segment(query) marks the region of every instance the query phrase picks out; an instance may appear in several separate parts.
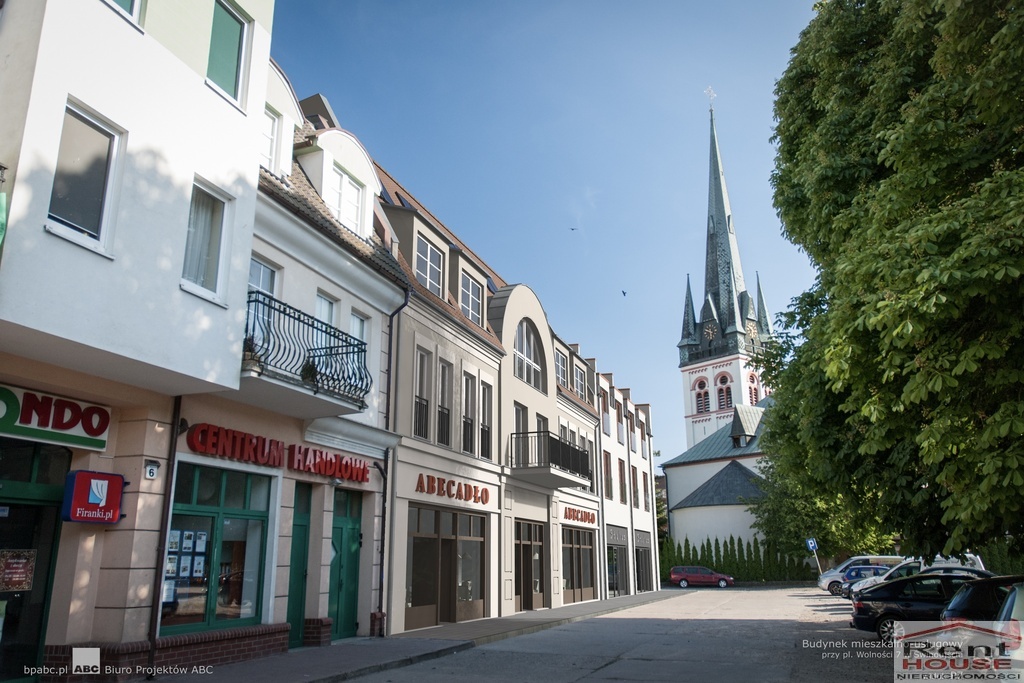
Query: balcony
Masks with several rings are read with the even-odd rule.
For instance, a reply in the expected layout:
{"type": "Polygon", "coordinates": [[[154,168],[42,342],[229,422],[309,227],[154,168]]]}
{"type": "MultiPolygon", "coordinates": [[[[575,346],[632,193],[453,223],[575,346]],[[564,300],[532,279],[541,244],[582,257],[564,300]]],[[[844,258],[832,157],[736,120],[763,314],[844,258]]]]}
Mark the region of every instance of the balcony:
{"type": "Polygon", "coordinates": [[[249,295],[240,384],[239,401],[294,417],[311,418],[358,413],[366,408],[365,398],[373,385],[366,364],[366,343],[345,333],[262,292],[252,291],[249,295]]]}
{"type": "Polygon", "coordinates": [[[589,453],[549,432],[525,432],[512,434],[510,438],[509,463],[515,477],[552,489],[561,488],[582,488],[589,489],[591,485],[591,466],[589,453]]]}

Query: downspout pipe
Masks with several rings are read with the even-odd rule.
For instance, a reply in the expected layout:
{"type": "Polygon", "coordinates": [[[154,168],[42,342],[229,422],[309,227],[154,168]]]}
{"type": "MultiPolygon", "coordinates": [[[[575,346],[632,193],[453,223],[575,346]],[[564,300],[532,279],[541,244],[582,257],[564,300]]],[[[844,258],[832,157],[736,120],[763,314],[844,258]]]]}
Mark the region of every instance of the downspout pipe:
{"type": "Polygon", "coordinates": [[[158,534],[158,539],[154,569],[154,577],[152,589],[152,601],[148,637],[149,644],[148,661],[148,668],[151,673],[147,677],[148,681],[154,679],[157,634],[162,600],[163,574],[162,568],[164,555],[166,550],[166,541],[172,502],[172,487],[176,461],[177,445],[180,429],[182,395],[174,396],[171,421],[166,473],[165,477],[164,498],[158,534]]]}
{"type": "MultiPolygon", "coordinates": [[[[378,614],[384,619],[385,563],[387,544],[389,537],[387,531],[387,508],[391,490],[389,474],[392,470],[391,462],[395,448],[386,448],[383,468],[374,463],[383,478],[383,485],[381,507],[381,534],[379,554],[379,571],[378,614]]],[[[391,415],[394,385],[393,373],[397,370],[398,365],[395,356],[397,329],[395,323],[397,316],[410,302],[412,290],[408,286],[405,290],[403,303],[389,315],[388,326],[387,385],[387,398],[385,406],[384,429],[391,432],[391,415]]],[[[379,627],[378,637],[385,637],[387,629],[383,622],[379,627]]]]}

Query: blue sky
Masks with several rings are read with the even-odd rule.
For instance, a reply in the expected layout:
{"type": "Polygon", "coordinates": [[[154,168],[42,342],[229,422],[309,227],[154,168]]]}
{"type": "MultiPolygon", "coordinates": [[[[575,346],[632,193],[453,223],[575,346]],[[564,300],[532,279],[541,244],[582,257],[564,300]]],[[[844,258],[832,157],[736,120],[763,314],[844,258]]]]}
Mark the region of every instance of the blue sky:
{"type": "Polygon", "coordinates": [[[507,281],[527,283],[540,297],[555,332],[568,343],[576,343],[639,402],[652,404],[654,445],[665,461],[685,450],[682,388],[676,345],[680,336],[687,274],[698,304],[703,295],[709,144],[708,86],[715,90],[715,119],[745,279],[752,289],[758,273],[770,309],[776,314],[813,283],[814,274],[804,255],[782,238],[769,180],[774,163],[772,93],[803,28],[813,16],[812,0],[634,0],[277,0],[272,51],[301,98],[322,92],[342,124],[362,141],[369,153],[507,281]]]}

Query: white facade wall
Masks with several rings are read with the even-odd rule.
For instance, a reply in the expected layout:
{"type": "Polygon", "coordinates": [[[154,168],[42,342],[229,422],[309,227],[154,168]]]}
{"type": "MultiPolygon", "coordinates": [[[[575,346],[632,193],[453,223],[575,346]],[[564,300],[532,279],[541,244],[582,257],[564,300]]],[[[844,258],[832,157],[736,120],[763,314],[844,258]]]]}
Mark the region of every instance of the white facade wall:
{"type": "Polygon", "coordinates": [[[273,3],[269,0],[243,3],[251,18],[241,99],[234,103],[206,83],[204,70],[213,2],[193,2],[192,13],[181,12],[178,3],[149,1],[145,27],[136,26],[103,0],[48,0],[42,13],[37,3],[9,3],[0,22],[0,40],[5,58],[15,54],[26,70],[4,69],[4,90],[10,87],[22,109],[14,110],[5,97],[5,130],[22,142],[19,148],[7,141],[0,161],[9,167],[10,214],[0,277],[0,303],[6,350],[35,358],[71,363],[64,339],[76,341],[76,367],[110,379],[147,385],[168,395],[237,387],[252,218],[255,209],[259,123],[264,109],[273,3]],[[100,240],[93,240],[47,218],[66,105],[70,102],[120,132],[100,240]],[[181,282],[192,186],[197,180],[227,200],[218,291],[206,294],[181,282]],[[18,45],[21,35],[39,34],[36,46],[18,45]],[[34,69],[19,50],[35,51],[34,69]]]}

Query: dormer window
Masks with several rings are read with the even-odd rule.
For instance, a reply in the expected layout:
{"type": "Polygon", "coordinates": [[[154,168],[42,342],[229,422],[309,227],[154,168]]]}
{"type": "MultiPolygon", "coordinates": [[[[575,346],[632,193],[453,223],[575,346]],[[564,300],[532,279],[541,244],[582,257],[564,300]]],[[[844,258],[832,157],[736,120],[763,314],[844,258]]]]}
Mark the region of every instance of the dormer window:
{"type": "Polygon", "coordinates": [[[575,392],[579,398],[586,400],[587,396],[586,385],[586,373],[580,366],[574,366],[574,388],[575,392]]]}
{"type": "Polygon", "coordinates": [[[478,326],[482,326],[482,285],[463,270],[461,280],[460,303],[463,314],[478,326]]]}
{"type": "Polygon", "coordinates": [[[331,213],[344,225],[361,236],[360,223],[360,217],[362,213],[363,187],[350,176],[340,167],[335,164],[332,175],[326,179],[323,198],[331,213]]]}
{"type": "Polygon", "coordinates": [[[542,348],[539,337],[533,325],[524,319],[518,325],[514,342],[514,375],[540,391],[545,391],[542,348]]]}
{"type": "Polygon", "coordinates": [[[556,350],[555,353],[555,359],[556,379],[559,385],[564,387],[568,387],[568,359],[566,355],[561,352],[556,350]]]}
{"type": "Polygon", "coordinates": [[[267,107],[263,121],[263,135],[262,146],[260,150],[260,162],[262,166],[276,175],[279,171],[275,162],[277,155],[277,144],[279,135],[280,121],[280,117],[267,107]]]}
{"type": "Polygon", "coordinates": [[[417,281],[437,297],[441,298],[442,286],[441,276],[443,267],[443,258],[441,252],[423,237],[418,235],[417,241],[416,264],[415,268],[417,281]]]}

